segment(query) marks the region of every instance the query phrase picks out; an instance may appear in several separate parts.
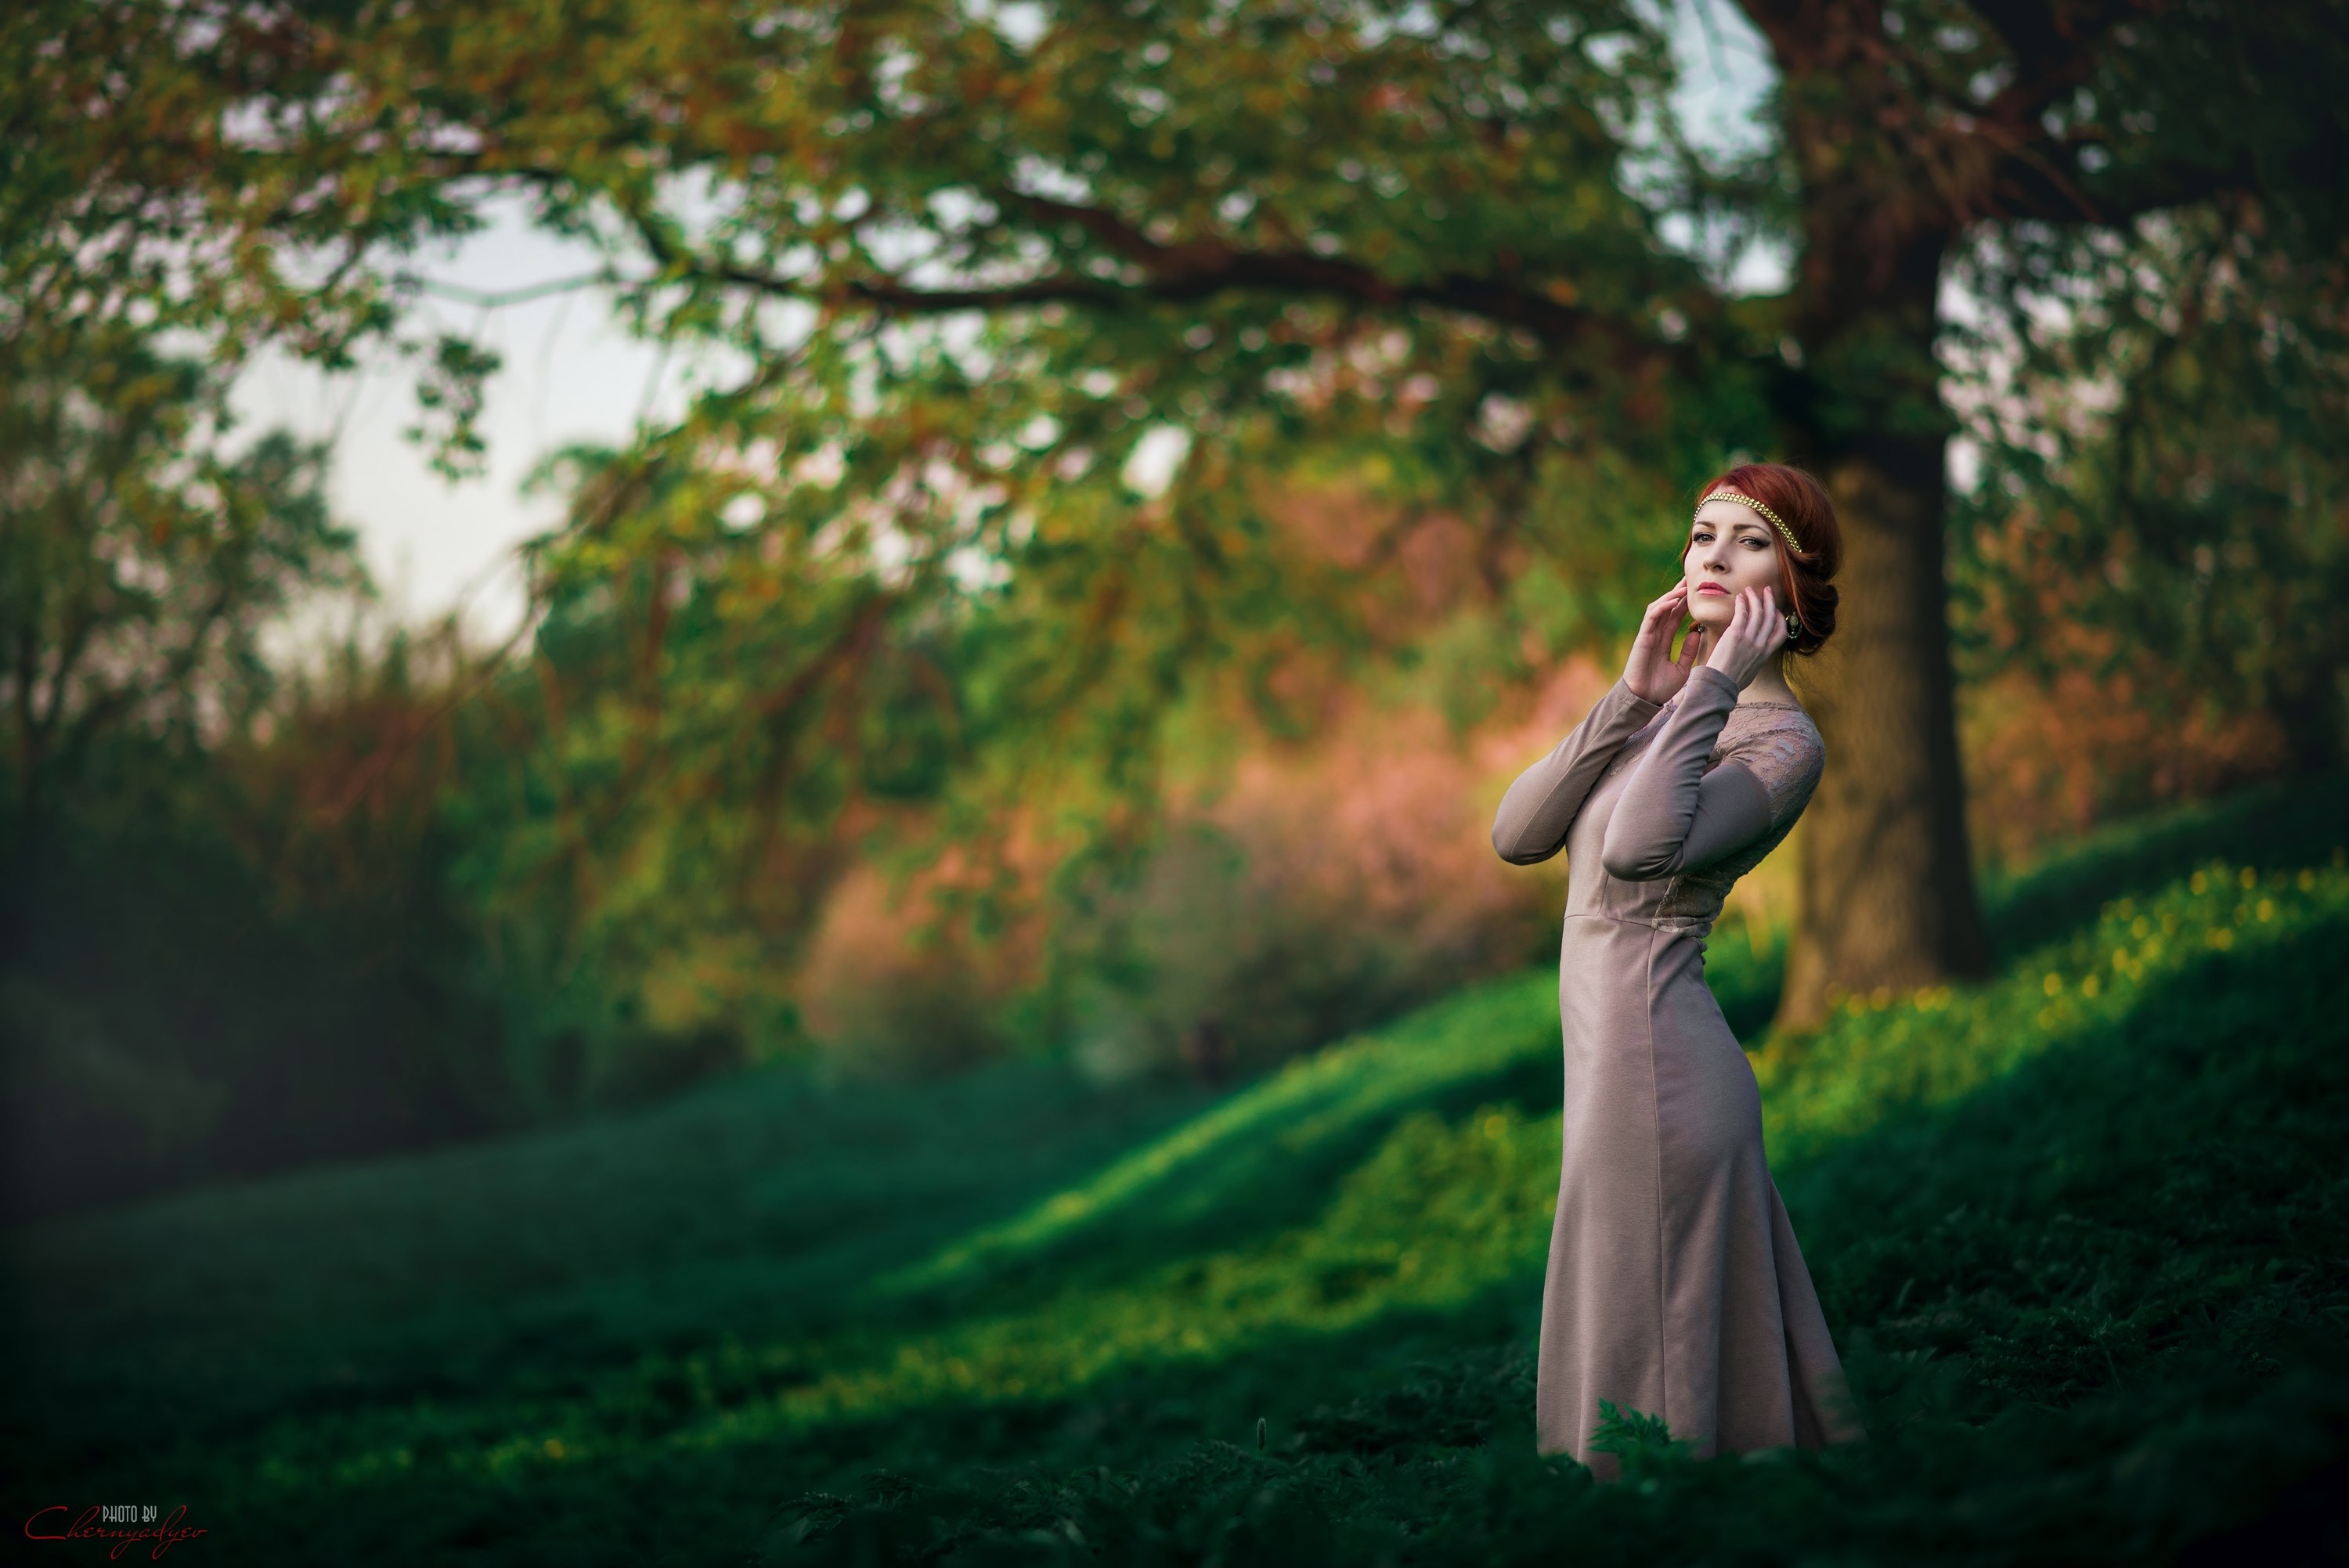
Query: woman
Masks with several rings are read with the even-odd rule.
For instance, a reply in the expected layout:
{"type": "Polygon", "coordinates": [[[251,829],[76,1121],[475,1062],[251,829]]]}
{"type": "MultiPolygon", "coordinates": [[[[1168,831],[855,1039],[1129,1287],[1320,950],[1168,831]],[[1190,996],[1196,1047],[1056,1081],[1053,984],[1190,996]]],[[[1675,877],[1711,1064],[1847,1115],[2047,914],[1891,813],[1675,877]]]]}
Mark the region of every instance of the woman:
{"type": "Polygon", "coordinates": [[[1813,655],[1833,632],[1841,540],[1829,499],[1810,475],[1778,464],[1735,467],[1702,492],[1682,558],[1682,581],[1649,605],[1620,678],[1555,750],[1516,779],[1497,809],[1492,842],[1505,861],[1529,865],[1567,851],[1568,881],[1559,971],[1565,1079],[1562,1171],[1543,1304],[1536,1405],[1538,1451],[1570,1454],[1606,1479],[1618,1473],[1615,1457],[1590,1449],[1599,1399],[1659,1417],[1700,1456],[1795,1444],[1812,1447],[1860,1435],[1820,1305],[1764,1159],[1756,1079],[1702,977],[1703,942],[1731,885],[1780,843],[1803,810],[1825,762],[1821,738],[1783,676],[1787,656],[1813,655]],[[1675,661],[1670,645],[1684,612],[1694,623],[1675,661]]]}

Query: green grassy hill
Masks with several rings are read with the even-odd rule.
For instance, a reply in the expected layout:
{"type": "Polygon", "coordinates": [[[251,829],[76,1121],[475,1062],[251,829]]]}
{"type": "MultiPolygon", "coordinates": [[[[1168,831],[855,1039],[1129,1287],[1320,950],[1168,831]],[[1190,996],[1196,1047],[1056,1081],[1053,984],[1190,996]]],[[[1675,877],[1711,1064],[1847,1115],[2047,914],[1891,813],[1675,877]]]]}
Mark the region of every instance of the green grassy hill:
{"type": "MultiPolygon", "coordinates": [[[[2258,1531],[2310,1524],[2349,1447],[2349,1027],[2333,981],[2349,944],[2349,863],[2336,779],[2106,834],[1989,889],[2004,967],[1988,985],[1854,1000],[1822,1034],[1758,1049],[1773,1162],[1858,1387],[1873,1439],[1837,1451],[1693,1463],[1646,1445],[1617,1488],[1531,1451],[1532,1343],[1557,1161],[1555,974],[1542,971],[1475,988],[1233,1093],[1089,1090],[1061,1070],[1017,1065],[916,1089],[823,1088],[779,1072],[714,1086],[651,1113],[541,1137],[198,1193],[9,1233],[8,1502],[157,1501],[212,1532],[174,1551],[238,1563],[963,1562],[1552,1561],[1578,1548],[1660,1561],[2137,1562],[2259,1550],[2258,1531]]],[[[1741,1029],[1767,1016],[1775,975],[1737,941],[1714,946],[1712,979],[1741,1029]]]]}

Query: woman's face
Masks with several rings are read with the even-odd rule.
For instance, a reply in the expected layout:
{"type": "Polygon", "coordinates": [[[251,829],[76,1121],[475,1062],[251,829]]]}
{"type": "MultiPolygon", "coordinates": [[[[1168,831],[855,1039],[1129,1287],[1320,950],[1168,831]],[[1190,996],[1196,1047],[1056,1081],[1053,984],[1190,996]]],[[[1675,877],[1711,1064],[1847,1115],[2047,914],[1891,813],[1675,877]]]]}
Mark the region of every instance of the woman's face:
{"type": "MultiPolygon", "coordinates": [[[[1781,586],[1780,563],[1770,524],[1749,508],[1733,501],[1715,500],[1705,502],[1694,516],[1683,561],[1687,614],[1699,624],[1716,632],[1725,629],[1733,616],[1736,593],[1747,587],[1781,586]]],[[[1776,606],[1782,613],[1790,607],[1781,603],[1776,606]]]]}

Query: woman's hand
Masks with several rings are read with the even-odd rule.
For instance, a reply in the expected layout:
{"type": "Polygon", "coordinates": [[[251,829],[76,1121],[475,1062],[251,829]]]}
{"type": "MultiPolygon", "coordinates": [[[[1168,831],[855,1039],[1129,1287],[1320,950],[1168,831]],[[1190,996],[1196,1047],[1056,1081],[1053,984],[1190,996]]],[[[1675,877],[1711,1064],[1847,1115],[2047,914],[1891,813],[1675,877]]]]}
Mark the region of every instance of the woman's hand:
{"type": "Polygon", "coordinates": [[[1741,589],[1736,594],[1732,619],[1706,660],[1707,665],[1730,677],[1741,691],[1786,641],[1785,625],[1775,606],[1774,585],[1741,589]]]}
{"type": "Polygon", "coordinates": [[[1689,632],[1677,662],[1671,657],[1671,641],[1685,611],[1687,586],[1683,580],[1650,603],[1628,656],[1622,679],[1635,696],[1661,705],[1682,688],[1707,639],[1706,629],[1699,625],[1689,632]]]}

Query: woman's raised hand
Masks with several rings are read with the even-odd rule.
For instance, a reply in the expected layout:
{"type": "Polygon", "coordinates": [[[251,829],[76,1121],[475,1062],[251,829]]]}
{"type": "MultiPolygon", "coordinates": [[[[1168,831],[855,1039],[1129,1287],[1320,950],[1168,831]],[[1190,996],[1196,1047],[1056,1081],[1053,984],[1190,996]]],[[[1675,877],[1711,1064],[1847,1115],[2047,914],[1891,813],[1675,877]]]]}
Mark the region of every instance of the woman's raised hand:
{"type": "Polygon", "coordinates": [[[1622,679],[1635,696],[1660,705],[1682,689],[1708,638],[1703,626],[1693,627],[1684,640],[1679,659],[1671,658],[1671,641],[1685,611],[1688,586],[1682,581],[1650,603],[1627,659],[1622,679]]]}
{"type": "Polygon", "coordinates": [[[1731,678],[1741,690],[1755,676],[1773,653],[1786,642],[1785,624],[1775,605],[1774,586],[1766,584],[1737,591],[1731,621],[1706,660],[1708,665],[1731,678]]]}

